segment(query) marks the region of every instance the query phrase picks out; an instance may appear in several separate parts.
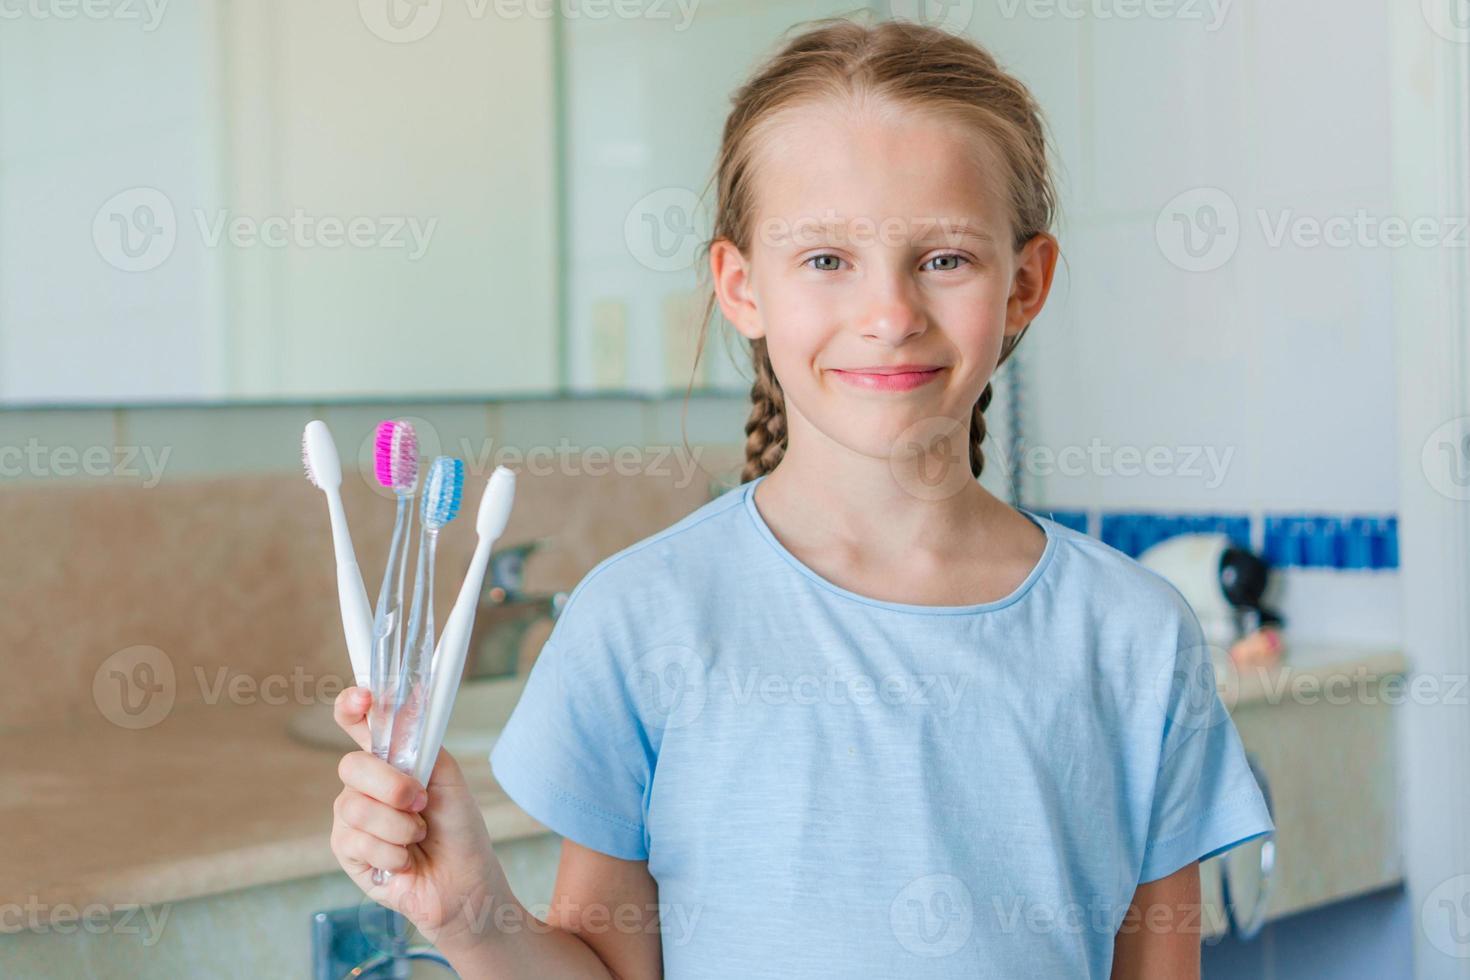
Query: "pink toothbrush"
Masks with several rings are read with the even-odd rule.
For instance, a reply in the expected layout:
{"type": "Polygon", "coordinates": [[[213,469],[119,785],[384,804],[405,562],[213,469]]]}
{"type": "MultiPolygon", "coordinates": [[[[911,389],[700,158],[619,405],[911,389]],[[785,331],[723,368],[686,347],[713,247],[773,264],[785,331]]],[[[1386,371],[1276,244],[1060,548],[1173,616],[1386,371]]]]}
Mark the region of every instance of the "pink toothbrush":
{"type": "Polygon", "coordinates": [[[374,755],[387,761],[393,725],[393,705],[396,698],[394,683],[399,671],[403,631],[403,594],[409,535],[411,531],[411,505],[418,477],[418,445],[415,430],[407,421],[383,420],[377,427],[375,445],[375,474],[381,485],[395,492],[397,503],[395,523],[374,619],[370,689],[373,697],[369,715],[369,727],[374,755]]]}

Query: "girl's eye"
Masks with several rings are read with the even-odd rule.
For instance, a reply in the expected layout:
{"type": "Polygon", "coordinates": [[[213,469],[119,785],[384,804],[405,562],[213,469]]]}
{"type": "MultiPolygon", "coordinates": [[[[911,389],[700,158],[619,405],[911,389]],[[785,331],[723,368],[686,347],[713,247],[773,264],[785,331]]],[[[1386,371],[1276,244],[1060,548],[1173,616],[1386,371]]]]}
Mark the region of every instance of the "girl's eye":
{"type": "MultiPolygon", "coordinates": [[[[811,266],[819,271],[837,271],[843,259],[829,252],[807,258],[804,264],[821,263],[825,262],[829,264],[811,266]]],[[[955,253],[947,253],[933,257],[924,266],[939,262],[948,262],[955,263],[944,267],[935,268],[934,271],[956,271],[960,268],[962,263],[966,263],[970,260],[962,255],[955,253]]]]}
{"type": "Polygon", "coordinates": [[[938,262],[952,261],[957,264],[946,267],[934,269],[936,271],[956,271],[959,267],[959,263],[969,262],[967,258],[961,255],[953,253],[948,253],[936,256],[926,264],[938,262]]]}

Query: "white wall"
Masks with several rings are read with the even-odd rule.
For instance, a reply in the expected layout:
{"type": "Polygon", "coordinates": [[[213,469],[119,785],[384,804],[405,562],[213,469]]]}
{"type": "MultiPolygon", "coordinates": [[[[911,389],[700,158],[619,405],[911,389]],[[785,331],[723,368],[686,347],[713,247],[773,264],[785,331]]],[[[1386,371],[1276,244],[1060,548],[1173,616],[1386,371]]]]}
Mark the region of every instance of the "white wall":
{"type": "MultiPolygon", "coordinates": [[[[1465,242],[1389,247],[1383,220],[1429,220],[1433,238],[1462,233],[1467,206],[1470,27],[1452,18],[1452,4],[1241,0],[1225,5],[1217,28],[1186,19],[1069,19],[1059,10],[1119,11],[1120,2],[977,3],[967,29],[1033,85],[1052,117],[1066,172],[1062,242],[1069,266],[1049,309],[1029,334],[1027,438],[1043,445],[1203,446],[1235,451],[1227,477],[1214,489],[1183,475],[1122,477],[1097,473],[1043,479],[1042,500],[1057,508],[1400,513],[1401,573],[1288,571],[1286,613],[1298,639],[1393,645],[1407,653],[1413,674],[1447,689],[1470,671],[1466,593],[1467,511],[1422,451],[1470,418],[1470,328],[1465,303],[1470,251],[1465,242]],[[1195,272],[1177,237],[1176,212],[1199,227],[1207,212],[1169,207],[1176,195],[1203,187],[1190,205],[1228,203],[1239,217],[1222,225],[1238,237],[1227,262],[1206,252],[1195,272]],[[1271,243],[1259,220],[1263,210],[1271,227],[1286,217],[1370,219],[1365,231],[1349,228],[1349,247],[1271,243]]],[[[1432,699],[1399,709],[1402,815],[1415,977],[1467,978],[1465,895],[1470,892],[1469,779],[1462,764],[1470,739],[1463,703],[1432,699]]],[[[1374,934],[1360,923],[1340,939],[1360,950],[1395,947],[1398,924],[1374,934]]],[[[1162,4],[1163,11],[1210,10],[1209,4],[1162,4]]]]}
{"type": "MultiPolygon", "coordinates": [[[[1031,482],[1044,505],[1060,509],[1142,509],[1212,513],[1315,512],[1385,514],[1396,511],[1393,250],[1365,242],[1342,248],[1271,241],[1279,222],[1393,214],[1389,150],[1387,5],[1319,1],[1141,5],[1037,2],[976,4],[968,32],[1035,88],[1055,131],[1063,177],[1063,267],[1047,310],[1028,334],[1027,439],[1055,451],[1098,444],[1105,453],[1078,473],[1047,472],[1031,482]],[[1124,475],[1116,451],[1160,449],[1165,473],[1124,475]],[[1106,17],[1101,12],[1160,9],[1165,16],[1106,17]],[[1219,215],[1215,251],[1205,251],[1207,223],[1219,215]],[[1188,466],[1192,452],[1213,453],[1216,464],[1188,466]],[[1181,233],[1187,228],[1201,257],[1192,260],[1181,233]]],[[[1393,646],[1402,636],[1395,574],[1305,570],[1286,573],[1283,605],[1297,640],[1393,646]]]]}
{"type": "Polygon", "coordinates": [[[480,395],[548,391],[556,385],[559,347],[553,23],[545,16],[500,16],[492,4],[379,5],[435,15],[424,37],[407,36],[370,21],[374,4],[203,1],[189,4],[11,4],[0,26],[0,402],[122,403],[190,400],[480,395]],[[296,222],[307,222],[281,247],[215,234],[221,220],[259,229],[269,222],[296,222]],[[144,254],[135,264],[115,223],[146,215],[164,236],[131,235],[144,254]],[[345,224],[364,218],[366,245],[340,244],[345,224]],[[320,222],[339,222],[334,240],[320,222]]]}
{"type": "Polygon", "coordinates": [[[434,223],[426,251],[415,260],[411,248],[250,250],[233,261],[232,296],[244,310],[232,350],[234,390],[297,397],[479,394],[547,391],[556,384],[556,220],[553,25],[545,16],[497,16],[495,5],[449,3],[424,6],[276,2],[231,5],[223,41],[228,115],[237,122],[228,150],[232,198],[245,214],[290,214],[298,206],[313,215],[396,217],[434,223]],[[424,36],[368,26],[361,11],[376,8],[430,12],[424,36]]]}
{"type": "MultiPolygon", "coordinates": [[[[94,223],[105,203],[121,192],[139,188],[165,189],[170,198],[214,204],[215,140],[211,50],[199,40],[213,35],[212,4],[179,4],[154,22],[140,3],[131,7],[142,19],[10,16],[0,26],[0,401],[96,401],[197,398],[217,392],[219,342],[218,299],[209,256],[197,239],[178,240],[168,262],[146,274],[124,271],[107,262],[123,239],[103,214],[102,248],[93,242],[94,223]]],[[[143,198],[119,201],[118,213],[129,218],[143,198]]],[[[45,4],[13,6],[11,11],[50,9],[45,4]]]]}
{"type": "MultiPolygon", "coordinates": [[[[617,386],[651,393],[687,385],[692,361],[683,351],[702,306],[690,313],[703,267],[694,250],[710,233],[715,189],[705,190],[712,175],[731,94],[757,62],[780,45],[781,34],[800,21],[853,12],[867,6],[863,0],[704,0],[686,25],[676,4],[634,6],[672,16],[567,20],[564,28],[566,123],[569,384],[575,391],[617,386]]],[[[751,372],[733,333],[716,311],[702,362],[700,384],[745,390],[751,372]]]]}

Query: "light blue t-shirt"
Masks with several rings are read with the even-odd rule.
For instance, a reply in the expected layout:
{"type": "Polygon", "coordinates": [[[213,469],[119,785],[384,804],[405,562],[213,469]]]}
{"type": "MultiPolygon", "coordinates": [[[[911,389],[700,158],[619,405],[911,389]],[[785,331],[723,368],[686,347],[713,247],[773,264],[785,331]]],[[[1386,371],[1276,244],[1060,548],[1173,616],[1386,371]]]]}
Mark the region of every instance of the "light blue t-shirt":
{"type": "Polygon", "coordinates": [[[775,538],[753,502],[757,478],[723,494],[672,526],[602,561],[573,591],[490,758],[495,776],[514,802],[563,837],[618,858],[645,860],[658,886],[665,974],[671,980],[702,978],[1106,978],[1115,936],[1137,886],[1274,829],[1235,728],[1217,694],[1213,665],[1196,616],[1172,584],[1109,546],[1025,509],[1048,537],[1040,562],[1008,598],[967,606],[926,606],[875,600],[834,585],[803,564],[775,538]]]}

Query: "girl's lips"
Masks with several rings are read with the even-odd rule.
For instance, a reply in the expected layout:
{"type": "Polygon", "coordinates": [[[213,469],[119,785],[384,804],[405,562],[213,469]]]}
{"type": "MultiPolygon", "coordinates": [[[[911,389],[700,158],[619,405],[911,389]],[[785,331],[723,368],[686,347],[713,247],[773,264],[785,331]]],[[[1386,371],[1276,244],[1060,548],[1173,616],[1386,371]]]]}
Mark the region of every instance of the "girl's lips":
{"type": "Polygon", "coordinates": [[[937,377],[942,368],[883,374],[846,371],[839,369],[832,369],[833,373],[842,380],[856,387],[872,390],[885,391],[906,391],[920,387],[937,377]]]}

